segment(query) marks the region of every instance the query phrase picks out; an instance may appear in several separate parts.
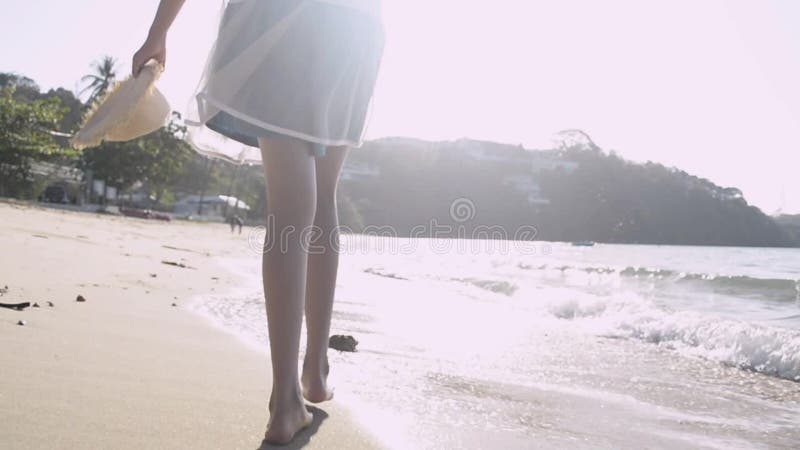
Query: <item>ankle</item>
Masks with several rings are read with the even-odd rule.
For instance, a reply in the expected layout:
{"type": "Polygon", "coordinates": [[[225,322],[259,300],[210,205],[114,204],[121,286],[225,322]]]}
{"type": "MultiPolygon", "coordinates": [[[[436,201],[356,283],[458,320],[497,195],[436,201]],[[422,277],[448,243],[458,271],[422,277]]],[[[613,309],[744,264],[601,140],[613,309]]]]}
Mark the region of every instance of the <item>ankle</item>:
{"type": "Polygon", "coordinates": [[[321,355],[316,355],[309,353],[307,353],[304,359],[303,366],[303,374],[312,373],[317,373],[325,375],[329,372],[329,363],[326,352],[321,355]]]}
{"type": "Polygon", "coordinates": [[[270,406],[273,407],[277,406],[282,409],[285,408],[289,408],[304,404],[303,400],[302,391],[299,385],[288,389],[277,388],[273,387],[270,398],[270,406]]]}

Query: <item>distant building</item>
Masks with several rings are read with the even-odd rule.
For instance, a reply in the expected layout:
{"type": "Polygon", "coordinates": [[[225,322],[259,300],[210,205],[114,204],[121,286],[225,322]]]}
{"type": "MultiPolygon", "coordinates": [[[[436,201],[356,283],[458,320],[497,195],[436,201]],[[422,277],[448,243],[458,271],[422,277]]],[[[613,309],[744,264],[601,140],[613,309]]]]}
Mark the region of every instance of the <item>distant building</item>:
{"type": "Polygon", "coordinates": [[[235,211],[249,211],[251,208],[244,202],[236,198],[223,195],[214,195],[208,196],[190,195],[182,198],[174,204],[174,214],[181,217],[201,217],[208,220],[225,220],[227,215],[231,215],[235,211]]]}
{"type": "Polygon", "coordinates": [[[458,153],[478,162],[495,163],[521,169],[528,165],[533,173],[550,170],[562,170],[568,173],[573,171],[578,167],[578,163],[562,159],[552,152],[525,149],[525,147],[463,139],[455,142],[454,147],[458,153]]]}
{"type": "Polygon", "coordinates": [[[380,168],[376,165],[364,162],[355,162],[345,165],[340,176],[340,180],[346,182],[354,182],[363,181],[380,177],[380,168]]]}
{"type": "MultiPolygon", "coordinates": [[[[491,144],[472,140],[462,139],[455,142],[455,147],[466,156],[476,161],[484,162],[517,163],[519,160],[518,155],[510,151],[507,145],[495,144],[491,144]]],[[[513,150],[517,149],[515,146],[513,150]]]]}
{"type": "Polygon", "coordinates": [[[740,189],[731,187],[723,188],[722,191],[721,197],[726,200],[744,201],[744,196],[740,189]]]}
{"type": "Polygon", "coordinates": [[[528,203],[534,205],[548,205],[550,202],[543,194],[540,186],[531,175],[509,175],[502,178],[503,184],[509,186],[526,195],[528,203]]]}
{"type": "Polygon", "coordinates": [[[71,167],[40,161],[31,161],[31,175],[41,187],[42,191],[51,186],[58,186],[64,189],[67,193],[68,198],[70,203],[83,203],[85,199],[85,184],[83,180],[85,174],[81,170],[71,167]]]}
{"type": "Polygon", "coordinates": [[[556,158],[549,156],[537,155],[532,159],[531,167],[534,174],[542,171],[555,170],[562,170],[566,173],[569,173],[578,168],[579,164],[575,162],[556,158]]]}

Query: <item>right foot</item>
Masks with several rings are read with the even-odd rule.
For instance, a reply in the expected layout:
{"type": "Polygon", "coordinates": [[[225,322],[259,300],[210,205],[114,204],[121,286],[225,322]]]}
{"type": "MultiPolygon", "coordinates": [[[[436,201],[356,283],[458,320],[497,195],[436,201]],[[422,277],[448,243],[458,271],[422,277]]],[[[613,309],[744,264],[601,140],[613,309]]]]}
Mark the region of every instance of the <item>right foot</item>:
{"type": "Polygon", "coordinates": [[[304,398],[310,402],[315,403],[319,403],[333,399],[333,389],[328,388],[327,383],[327,378],[329,371],[329,366],[326,358],[323,364],[313,365],[304,360],[303,369],[303,373],[301,379],[302,389],[304,398]]]}
{"type": "Polygon", "coordinates": [[[313,416],[308,411],[300,398],[293,402],[291,406],[285,406],[276,407],[275,403],[271,397],[269,404],[270,414],[269,422],[265,436],[265,441],[271,444],[276,444],[281,445],[290,443],[296,434],[311,424],[313,420],[313,416]]]}

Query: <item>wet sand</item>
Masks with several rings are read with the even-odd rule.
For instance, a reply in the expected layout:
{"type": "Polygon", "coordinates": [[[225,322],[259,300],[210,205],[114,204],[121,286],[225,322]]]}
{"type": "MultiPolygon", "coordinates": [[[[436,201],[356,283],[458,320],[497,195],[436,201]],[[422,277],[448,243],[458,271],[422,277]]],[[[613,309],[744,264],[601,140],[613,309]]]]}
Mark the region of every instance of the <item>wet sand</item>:
{"type": "MultiPolygon", "coordinates": [[[[226,258],[259,258],[247,245],[247,233],[232,236],[226,224],[167,223],[106,215],[60,211],[12,201],[0,201],[0,288],[9,287],[0,298],[0,303],[37,302],[41,307],[17,311],[0,308],[0,447],[23,449],[46,448],[122,448],[259,449],[268,418],[267,401],[271,383],[267,358],[204,320],[186,307],[194,296],[234,289],[242,281],[236,274],[224,271],[216,261],[226,258]],[[77,295],[85,296],[86,302],[76,302],[77,295]],[[185,266],[167,265],[163,260],[185,266]]],[[[377,448],[377,440],[334,400],[314,410],[315,424],[287,448],[377,448]]]]}

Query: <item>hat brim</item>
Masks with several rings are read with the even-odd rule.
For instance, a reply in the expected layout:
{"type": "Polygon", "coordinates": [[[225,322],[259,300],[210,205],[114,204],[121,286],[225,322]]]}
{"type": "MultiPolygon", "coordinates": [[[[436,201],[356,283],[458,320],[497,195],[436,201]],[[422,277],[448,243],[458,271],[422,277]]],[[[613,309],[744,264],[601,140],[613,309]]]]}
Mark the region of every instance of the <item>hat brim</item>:
{"type": "Polygon", "coordinates": [[[150,133],[163,126],[170,112],[170,106],[163,94],[154,85],[162,70],[161,64],[147,63],[137,77],[131,76],[119,83],[115,84],[103,99],[94,106],[87,116],[83,125],[71,141],[72,146],[78,149],[96,146],[105,141],[128,141],[150,133]]]}

